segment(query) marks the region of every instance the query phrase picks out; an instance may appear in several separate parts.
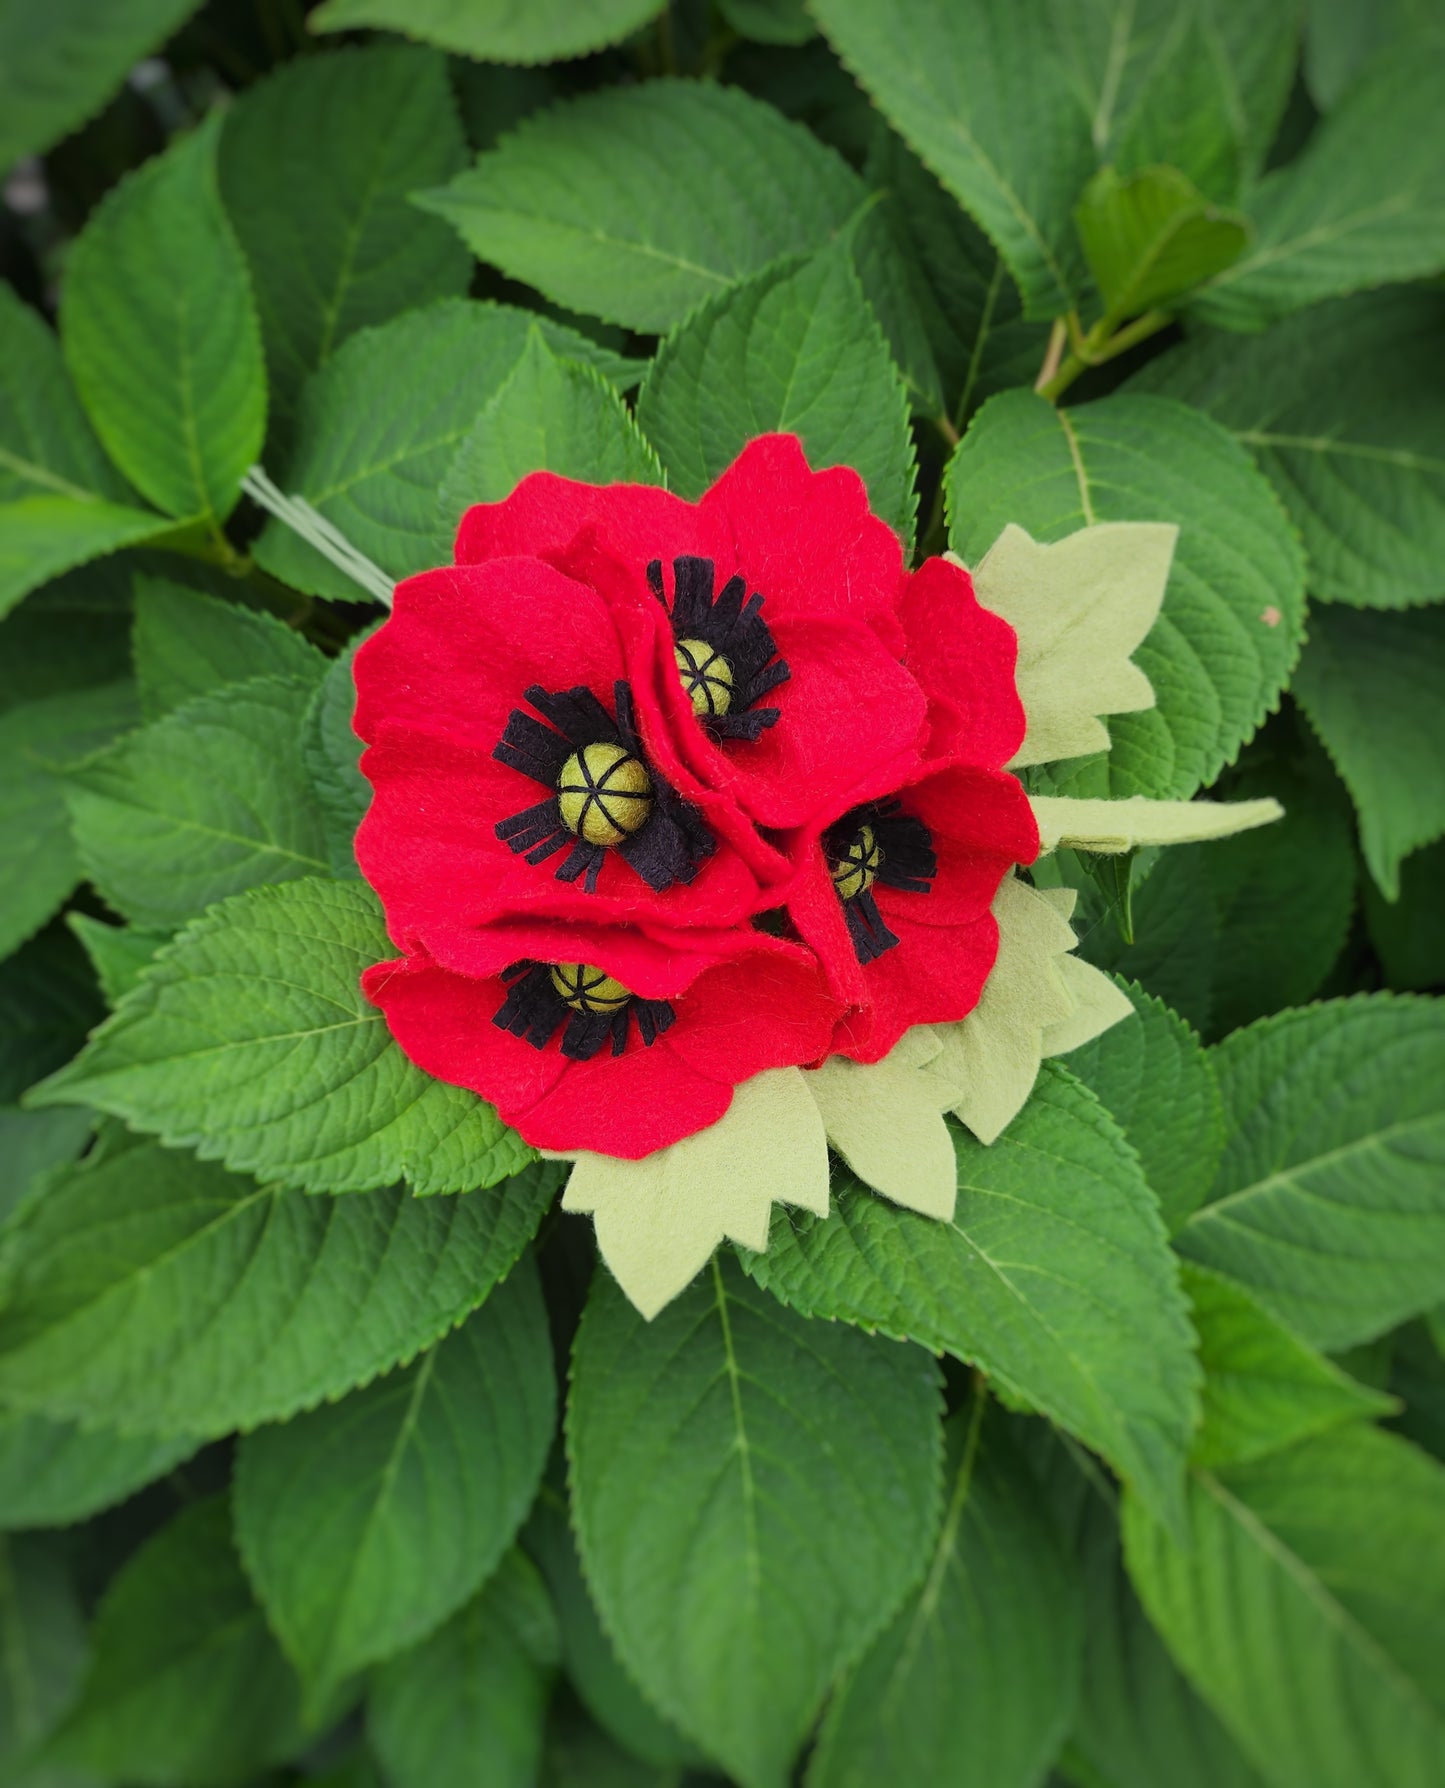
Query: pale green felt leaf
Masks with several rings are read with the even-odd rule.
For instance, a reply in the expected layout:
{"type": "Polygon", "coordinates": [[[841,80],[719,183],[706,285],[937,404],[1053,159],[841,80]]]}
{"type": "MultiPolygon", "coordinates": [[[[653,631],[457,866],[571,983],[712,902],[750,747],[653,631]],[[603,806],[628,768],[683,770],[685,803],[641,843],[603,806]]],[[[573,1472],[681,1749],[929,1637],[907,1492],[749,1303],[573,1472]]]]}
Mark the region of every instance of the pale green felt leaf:
{"type": "Polygon", "coordinates": [[[1189,1257],[1241,1283],[1307,1340],[1333,1351],[1367,1341],[1445,1298],[1445,1007],[1438,1001],[1378,994],[1287,1012],[1235,1033],[1214,1052],[1230,1135],[1210,1203],[1200,1208],[1177,1236],[1177,1246],[1189,1257]]]}
{"type": "Polygon", "coordinates": [[[570,1522],[564,1473],[550,1469],[522,1535],[522,1544],[543,1575],[555,1611],[563,1666],[569,1683],[595,1719],[630,1754],[662,1769],[704,1765],[705,1761],[695,1747],[662,1718],[628,1675],[601,1623],[582,1571],[570,1522]]]}
{"type": "Polygon", "coordinates": [[[827,1144],[822,1120],[802,1070],[786,1067],[757,1074],[737,1087],[724,1117],[675,1144],[635,1160],[579,1151],[563,1199],[563,1210],[593,1215],[600,1253],[633,1305],[650,1320],[694,1279],[726,1238],[758,1249],[766,1246],[774,1201],[825,1214],[829,1197],[827,1144]]]}
{"type": "Polygon", "coordinates": [[[1136,374],[1128,388],[1176,397],[1211,414],[1251,450],[1301,532],[1309,559],[1311,593],[1321,599],[1372,608],[1395,608],[1436,601],[1445,587],[1445,370],[1437,348],[1445,322],[1445,297],[1427,287],[1404,287],[1323,304],[1249,339],[1204,331],[1136,374]]]}
{"type": "Polygon", "coordinates": [[[426,195],[423,203],[451,221],[476,254],[569,308],[654,334],[671,329],[699,303],[758,273],[780,257],[820,248],[845,224],[866,197],[866,189],[838,155],[805,129],[739,88],[663,79],[637,87],[607,87],[530,118],[446,188],[426,195]]]}
{"type": "Polygon", "coordinates": [[[685,496],[697,497],[754,436],[773,430],[798,434],[814,470],[841,464],[855,468],[867,484],[871,507],[908,542],[912,539],[917,502],[907,394],[852,267],[846,243],[838,242],[804,262],[785,261],[700,307],[664,341],[638,400],[638,423],[657,449],[672,484],[685,496]]]}
{"type": "Polygon", "coordinates": [[[224,1496],[191,1504],[132,1554],[109,1585],[92,1629],[94,1659],[78,1701],[49,1750],[55,1760],[115,1780],[137,1780],[165,1788],[234,1781],[288,1755],[301,1741],[297,1685],[255,1604],[230,1538],[230,1509],[224,1496]]]}
{"type": "Polygon", "coordinates": [[[845,1680],[831,1703],[806,1779],[809,1788],[872,1788],[881,1783],[940,1783],[958,1779],[961,1758],[973,1780],[990,1788],[1033,1788],[1054,1758],[1073,1715],[1084,1645],[1080,1585],[1048,1510],[997,1416],[979,1425],[983,1398],[949,1422],[944,1518],[924,1582],[845,1680]]]}
{"type": "Polygon", "coordinates": [[[0,957],[9,953],[59,908],[80,878],[81,867],[72,838],[61,780],[52,766],[73,761],[98,748],[136,718],[135,693],[129,682],[57,694],[13,707],[0,716],[0,758],[7,770],[0,782],[0,957]]]}
{"type": "Polygon", "coordinates": [[[870,184],[889,195],[883,209],[951,412],[960,425],[985,398],[1019,383],[1031,383],[1045,353],[1048,326],[1024,319],[1019,291],[993,244],[897,135],[878,127],[865,171],[870,184]]]}
{"type": "MultiPolygon", "coordinates": [[[[626,364],[568,328],[513,307],[457,299],[443,301],[352,336],[304,388],[298,410],[295,447],[280,481],[288,493],[306,498],[357,548],[395,579],[436,564],[436,492],[480,411],[514,371],[535,326],[562,355],[595,363],[604,374],[619,373],[626,364]]],[[[355,601],[356,584],[277,520],[271,520],[255,547],[256,558],[271,575],[310,594],[355,601]]]]}
{"type": "Polygon", "coordinates": [[[1114,719],[1104,792],[1120,795],[1185,796],[1213,781],[1274,706],[1298,654],[1303,629],[1304,565],[1298,542],[1268,485],[1236,442],[1208,418],[1166,399],[1119,394],[1073,410],[1056,410],[1031,392],[1017,391],[993,398],[975,418],[949,468],[947,490],[952,546],[967,563],[977,563],[1011,521],[1041,541],[1056,541],[1098,521],[1177,522],[1180,532],[1162,612],[1135,657],[1156,695],[1154,709],[1114,719]]]}
{"type": "Polygon", "coordinates": [[[1182,170],[1213,199],[1231,200],[1263,163],[1294,78],[1299,22],[1296,8],[1286,4],[1263,9],[1250,0],[1068,0],[1053,0],[1048,12],[1060,49],[1089,111],[1090,133],[1099,155],[1128,174],[1162,161],[1182,170]]]}
{"type": "Polygon", "coordinates": [[[1080,530],[1051,546],[1035,542],[1023,528],[1009,524],[972,574],[979,602],[1008,621],[1018,636],[1017,688],[1027,719],[1027,733],[1008,767],[1017,768],[1109,749],[1109,730],[1098,717],[1153,707],[1155,691],[1131,658],[1158,620],[1178,533],[1170,524],[1102,523],[1080,530]]]}
{"type": "Polygon", "coordinates": [[[1089,183],[1074,212],[1077,231],[1105,304],[1104,319],[1109,328],[1159,307],[1166,307],[1238,258],[1249,241],[1249,228],[1241,215],[1212,206],[1190,179],[1176,168],[1160,165],[1123,178],[1111,167],[1104,168],[1089,183]]]}
{"type": "Polygon", "coordinates": [[[133,494],[106,457],[79,402],[64,365],[57,336],[35,309],[22,301],[9,285],[0,284],[0,502],[8,505],[31,496],[67,497],[81,503],[127,504],[133,494]]]}
{"type": "Polygon", "coordinates": [[[454,174],[466,159],[465,143],[443,56],[433,50],[391,45],[295,59],[243,95],[225,117],[218,168],[222,195],[251,271],[270,378],[273,411],[288,419],[304,382],[351,333],[437,298],[465,295],[470,277],[470,260],[448,229],[410,204],[412,193],[454,174]]]}
{"type": "Polygon", "coordinates": [[[1124,1537],[1129,1571],[1148,1612],[1190,1678],[1271,1782],[1306,1788],[1435,1788],[1445,1739],[1445,1473],[1424,1455],[1391,1436],[1354,1426],[1323,1435],[1262,1459],[1192,1476],[1187,1544],[1170,1537],[1133,1497],[1124,1502],[1124,1537]]]}
{"type": "Polygon", "coordinates": [[[299,758],[301,726],[312,696],[312,682],[265,676],[210,690],[68,772],[65,780],[75,842],[87,876],[115,910],[140,927],[169,931],[216,902],[251,888],[327,871],[321,817],[299,758]]]}
{"type": "Polygon", "coordinates": [[[348,30],[368,26],[390,29],[465,55],[496,62],[530,64],[580,56],[617,42],[643,26],[661,10],[661,0],[477,0],[328,0],[308,18],[308,26],[317,31],[348,30]]]}
{"type": "Polygon", "coordinates": [[[574,1513],[582,1559],[603,1619],[623,1659],[650,1697],[746,1788],[780,1788],[831,1680],[883,1626],[922,1574],[937,1515],[940,1440],[937,1367],[919,1350],[878,1344],[842,1326],[806,1323],[750,1284],[733,1263],[721,1261],[649,1325],[604,1274],[597,1277],[575,1342],[567,1423],[574,1513]]]}
{"type": "Polygon", "coordinates": [[[354,837],[371,799],[371,788],[358,767],[363,744],[351,726],[357,697],[352,666],[357,648],[373,629],[352,639],[339,658],[332,662],[314,695],[302,728],[302,758],[320,811],[332,874],[339,879],[359,879],[360,873],[354,854],[354,837]]]}
{"type": "Polygon", "coordinates": [[[215,175],[217,120],[212,120],[125,179],[98,205],[69,253],[61,305],[62,342],[74,383],[106,450],[139,491],[170,516],[226,518],[235,503],[243,474],[260,453],[266,418],[266,384],[260,337],[246,266],[221,204],[215,175]]]}
{"type": "Polygon", "coordinates": [[[535,1266],[525,1258],[474,1315],[410,1364],[336,1402],[245,1436],[238,1450],[234,1488],[236,1537],[245,1566],[277,1637],[303,1679],[307,1704],[318,1714],[351,1674],[424,1638],[470,1598],[501,1560],[537,1490],[555,1424],[556,1389],[551,1344],[535,1266]]]}
{"type": "Polygon", "coordinates": [[[310,879],[240,894],[197,920],[165,951],[76,1060],[31,1095],[35,1103],[85,1103],[121,1116],[132,1126],[237,1169],[314,1191],[366,1190],[405,1177],[417,1192],[461,1192],[494,1184],[533,1158],[525,1144],[474,1094],[432,1079],[407,1060],[358,986],[360,973],[392,952],[373,893],[363,885],[310,879]]]}
{"type": "Polygon", "coordinates": [[[951,1223],[916,1217],[840,1181],[830,1219],[775,1218],[768,1252],[746,1258],[752,1276],[804,1315],[842,1319],[976,1363],[1002,1386],[1096,1449],[1167,1518],[1179,1508],[1182,1467],[1194,1419],[1198,1374],[1185,1304],[1156,1204],[1132,1150],[1094,1096],[1063,1070],[1050,1064],[1009,1132],[989,1147],[957,1134],[959,1201],[951,1223]]]}
{"type": "Polygon", "coordinates": [[[0,0],[0,173],[23,156],[47,150],[98,112],[135,64],[154,50],[197,8],[197,0],[107,0],[99,7],[91,0],[59,0],[38,10],[29,0],[0,0]]]}
{"type": "Polygon", "coordinates": [[[373,1675],[366,1723],[371,1744],[389,1779],[410,1788],[452,1788],[470,1780],[491,1788],[536,1788],[547,1708],[558,1652],[556,1619],[534,1565],[516,1548],[506,1555],[481,1592],[428,1640],[386,1663],[373,1675]]]}
{"type": "Polygon", "coordinates": [[[1239,1286],[1209,1270],[1186,1261],[1182,1279],[1192,1307],[1204,1371],[1203,1418],[1192,1447],[1193,1462],[1208,1469],[1258,1458],[1341,1424],[1390,1414],[1398,1406],[1394,1399],[1364,1387],[1304,1343],[1239,1286]]]}
{"type": "Polygon", "coordinates": [[[143,713],[152,720],[224,685],[259,676],[318,681],[328,668],[324,656],[295,630],[267,612],[220,601],[160,577],[141,575],[136,580],[133,646],[136,677],[143,713]]]}
{"type": "Polygon", "coordinates": [[[133,987],[158,950],[169,941],[169,933],[109,924],[78,912],[66,914],[66,923],[82,944],[94,968],[107,1004],[112,1007],[133,987]]]}
{"type": "Polygon", "coordinates": [[[0,1673],[0,1767],[6,1781],[20,1788],[45,1788],[56,1778],[31,1773],[30,1760],[76,1699],[90,1657],[84,1615],[63,1551],[50,1539],[0,1535],[0,1630],[4,1635],[4,1669],[0,1673]]]}
{"type": "Polygon", "coordinates": [[[20,599],[54,577],[129,546],[158,541],[172,530],[173,524],[154,513],[118,503],[60,495],[39,494],[0,504],[0,614],[10,610],[20,599]]]}
{"type": "Polygon", "coordinates": [[[1311,622],[1311,637],[1294,685],[1295,694],[1349,789],[1358,814],[1361,848],[1372,876],[1388,900],[1398,895],[1401,859],[1445,833],[1445,707],[1439,698],[1445,671],[1445,609],[1435,608],[1404,614],[1369,614],[1336,607],[1315,612],[1311,622]]]}
{"type": "Polygon", "coordinates": [[[417,1200],[398,1187],[338,1201],[260,1186],[184,1154],[110,1134],[97,1154],[64,1173],[11,1225],[4,1262],[8,1299],[0,1324],[0,1397],[9,1408],[115,1427],[126,1433],[216,1436],[285,1418],[367,1382],[430,1345],[485,1299],[531,1238],[556,1186],[556,1169],[537,1165],[496,1189],[455,1200],[417,1200]]]}
{"type": "Polygon", "coordinates": [[[1068,1069],[1098,1096],[1140,1157],[1148,1184],[1158,1197],[1167,1225],[1176,1228],[1203,1199],[1213,1182],[1225,1141],[1223,1109],[1211,1059],[1188,1024],[1167,1006],[1133,983],[1123,984],[1135,1011],[1131,1017],[1069,1054],[1068,1069]]]}
{"type": "Polygon", "coordinates": [[[1123,1567],[1115,1490],[1095,1477],[1079,1515],[1075,1551],[1081,1562],[1086,1600],[1083,1680],[1075,1724],[1061,1763],[1066,1780],[1089,1788],[1259,1788],[1266,1783],[1182,1673],[1140,1606],[1123,1567]]]}
{"type": "Polygon", "coordinates": [[[814,0],[812,11],[836,52],[902,135],[995,242],[1023,295],[1026,315],[1046,318],[1070,308],[1082,270],[1069,212],[1094,165],[1088,117],[1060,51],[1045,0],[900,0],[882,10],[868,0],[814,0]]]}
{"type": "Polygon", "coordinates": [[[1045,1028],[1042,1038],[1043,1054],[1050,1056],[1068,1054],[1090,1042],[1133,1015],[1133,1008],[1127,995],[1102,971],[1075,956],[1064,956],[1057,965],[1064,983],[1075,1002],[1073,1011],[1065,1018],[1045,1028]]]}
{"type": "Polygon", "coordinates": [[[1248,801],[1156,801],[1138,795],[1118,800],[1039,795],[1030,801],[1040,833],[1041,851],[1046,853],[1061,848],[1085,850],[1098,854],[1117,854],[1142,847],[1193,843],[1229,837],[1280,820],[1284,811],[1276,800],[1266,797],[1248,801]]]}
{"type": "Polygon", "coordinates": [[[486,404],[456,453],[438,494],[438,552],[449,555],[461,515],[472,504],[505,500],[524,476],[541,469],[593,484],[663,482],[661,465],[613,387],[592,366],[560,358],[548,345],[540,329],[534,328],[512,373],[486,404]]]}
{"type": "Polygon", "coordinates": [[[189,1436],[124,1435],[105,1427],[84,1427],[72,1420],[53,1420],[43,1415],[7,1410],[0,1413],[0,1526],[7,1530],[56,1527],[80,1521],[125,1500],[137,1490],[170,1472],[197,1450],[200,1441],[189,1436]]]}
{"type": "Polygon", "coordinates": [[[1445,71],[1445,34],[1427,36],[1383,52],[1316,130],[1297,159],[1267,176],[1247,199],[1245,209],[1256,229],[1253,247],[1202,290],[1193,307],[1206,321],[1248,330],[1327,298],[1386,283],[1424,277],[1445,268],[1445,159],[1438,154],[1438,98],[1445,71]]]}

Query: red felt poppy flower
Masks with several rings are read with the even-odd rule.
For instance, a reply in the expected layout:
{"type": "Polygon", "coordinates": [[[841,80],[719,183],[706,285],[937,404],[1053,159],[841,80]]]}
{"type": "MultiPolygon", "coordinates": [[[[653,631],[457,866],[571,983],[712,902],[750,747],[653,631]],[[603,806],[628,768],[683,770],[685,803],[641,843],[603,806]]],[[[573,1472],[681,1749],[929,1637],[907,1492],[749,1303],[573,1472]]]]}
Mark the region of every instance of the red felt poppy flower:
{"type": "Polygon", "coordinates": [[[842,1008],[828,992],[817,961],[805,948],[741,927],[650,937],[632,928],[506,921],[468,933],[449,933],[439,954],[417,953],[367,969],[362,983],[407,1055],[431,1075],[480,1093],[534,1146],[559,1150],[585,1149],[633,1159],[674,1143],[716,1121],[728,1109],[734,1086],[764,1069],[816,1060],[825,1052],[842,1008]]]}
{"type": "Polygon", "coordinates": [[[839,811],[849,792],[872,767],[907,761],[921,738],[925,707],[918,685],[899,661],[905,641],[897,610],[904,577],[900,541],[869,509],[864,482],[849,468],[812,472],[796,437],[775,434],[752,441],[695,505],[653,487],[587,485],[546,473],[531,474],[504,502],[474,506],[462,519],[455,548],[458,563],[478,564],[521,553],[542,557],[602,593],[626,646],[643,739],[673,786],[695,802],[724,793],[762,827],[802,827],[839,811]]]}

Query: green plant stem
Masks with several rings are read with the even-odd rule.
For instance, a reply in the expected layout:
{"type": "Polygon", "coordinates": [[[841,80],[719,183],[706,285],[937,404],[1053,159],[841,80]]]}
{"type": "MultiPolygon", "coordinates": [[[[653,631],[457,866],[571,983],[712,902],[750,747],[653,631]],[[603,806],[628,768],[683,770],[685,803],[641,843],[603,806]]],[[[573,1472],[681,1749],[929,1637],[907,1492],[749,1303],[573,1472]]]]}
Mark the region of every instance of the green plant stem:
{"type": "Polygon", "coordinates": [[[1105,364],[1160,331],[1172,321],[1171,314],[1156,309],[1113,334],[1107,332],[1108,318],[1102,319],[1082,338],[1075,337],[1074,346],[1053,375],[1035,387],[1043,397],[1054,403],[1089,367],[1105,364]]]}

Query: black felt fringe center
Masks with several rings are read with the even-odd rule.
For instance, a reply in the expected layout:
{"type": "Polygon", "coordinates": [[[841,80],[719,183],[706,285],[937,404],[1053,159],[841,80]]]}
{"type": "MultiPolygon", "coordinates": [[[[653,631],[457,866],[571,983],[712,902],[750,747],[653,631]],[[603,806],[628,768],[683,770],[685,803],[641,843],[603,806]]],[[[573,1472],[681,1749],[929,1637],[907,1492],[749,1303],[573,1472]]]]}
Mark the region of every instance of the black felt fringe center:
{"type": "MultiPolygon", "coordinates": [[[[762,616],[764,597],[756,592],[748,596],[744,578],[735,574],[717,591],[715,561],[703,557],[683,556],[673,559],[673,590],[670,619],[674,641],[702,640],[726,661],[732,676],[731,701],[727,712],[699,715],[700,724],[716,738],[758,739],[763,729],[776,723],[781,712],[777,707],[759,705],[767,694],[790,678],[788,663],[779,657],[773,636],[762,616]]],[[[666,606],[662,561],[653,559],[647,566],[648,583],[657,599],[666,606]]]]}
{"type": "Polygon", "coordinates": [[[522,961],[505,970],[502,979],[510,984],[504,1002],[492,1019],[494,1024],[542,1051],[562,1027],[561,1053],[569,1059],[586,1062],[609,1044],[612,1057],[623,1055],[634,1023],[643,1046],[648,1047],[676,1021],[671,1003],[633,996],[619,1010],[608,1012],[579,1011],[562,998],[553,981],[551,965],[522,961]]]}
{"type": "Polygon", "coordinates": [[[650,814],[638,830],[614,847],[595,844],[578,835],[563,821],[556,788],[568,759],[592,744],[612,744],[645,763],[628,681],[614,683],[615,719],[586,685],[551,693],[537,684],[525,690],[525,699],[544,719],[514,708],[492,757],[546,787],[546,798],[495,825],[496,837],[534,865],[565,849],[568,853],[555,873],[559,881],[574,882],[583,877],[586,892],[595,892],[606,850],[613,847],[656,893],[692,881],[717,844],[697,809],[685,801],[647,765],[653,796],[650,814]]]}
{"type": "MultiPolygon", "coordinates": [[[[824,832],[822,843],[830,870],[845,862],[863,826],[871,827],[882,857],[874,881],[901,891],[927,894],[937,873],[937,859],[928,828],[919,818],[904,811],[900,799],[892,798],[859,805],[824,832]]],[[[845,921],[859,962],[868,965],[900,942],[887,925],[869,887],[842,902],[845,921]]]]}

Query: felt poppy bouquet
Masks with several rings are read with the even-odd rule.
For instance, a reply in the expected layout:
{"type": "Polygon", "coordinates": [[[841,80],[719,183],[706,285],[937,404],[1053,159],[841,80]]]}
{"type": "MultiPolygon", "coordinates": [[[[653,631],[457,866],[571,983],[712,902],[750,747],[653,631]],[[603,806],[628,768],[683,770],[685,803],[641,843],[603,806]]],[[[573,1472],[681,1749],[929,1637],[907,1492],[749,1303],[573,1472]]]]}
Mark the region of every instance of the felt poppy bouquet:
{"type": "Polygon", "coordinates": [[[355,724],[373,797],[355,848],[400,954],[367,969],[362,986],[406,1054],[433,1077],[474,1090],[536,1149],[576,1159],[564,1204],[594,1214],[603,1253],[636,1304],[650,1314],[683,1287],[725,1236],[761,1249],[775,1199],[827,1213],[829,1146],[883,1194],[940,1218],[952,1213],[955,1177],[945,1111],[992,1141],[1028,1096],[1042,1055],[1077,1046],[1131,1009],[1110,980],[1070,956],[1069,895],[1033,886],[1018,873],[1061,842],[1099,851],[1218,834],[1273,817],[1274,805],[1089,801],[1029,794],[1020,771],[1108,743],[1099,715],[1149,706],[1153,692],[1129,656],[1157,615],[1176,531],[1157,525],[1096,526],[1048,548],[1011,528],[973,575],[951,558],[906,569],[901,546],[851,469],[813,470],[795,436],[756,438],[696,504],[654,486],[590,486],[543,471],[462,516],[452,563],[399,584],[391,617],[357,652],[355,724]]]}

